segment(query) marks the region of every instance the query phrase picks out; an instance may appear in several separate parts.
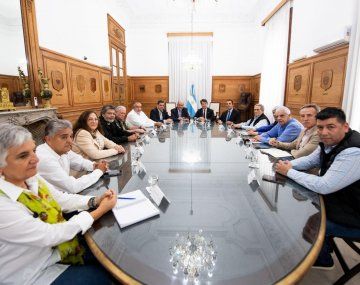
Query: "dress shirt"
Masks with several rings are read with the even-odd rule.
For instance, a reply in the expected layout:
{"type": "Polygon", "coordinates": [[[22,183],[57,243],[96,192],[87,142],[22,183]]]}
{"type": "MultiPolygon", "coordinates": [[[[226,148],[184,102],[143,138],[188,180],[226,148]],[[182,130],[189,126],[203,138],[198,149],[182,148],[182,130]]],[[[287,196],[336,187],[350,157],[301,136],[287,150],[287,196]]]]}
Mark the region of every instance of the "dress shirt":
{"type": "MultiPolygon", "coordinates": [[[[266,119],[264,119],[260,120],[255,126],[254,124],[256,120],[259,116],[256,116],[252,122],[250,124],[251,119],[250,119],[246,122],[241,125],[241,128],[246,130],[254,128],[259,128],[264,126],[268,126],[269,125],[266,119]]],[[[270,130],[269,128],[268,130],[270,130]]]]}
{"type": "MultiPolygon", "coordinates": [[[[21,188],[0,178],[0,188],[6,195],[0,195],[0,284],[49,284],[54,281],[57,277],[67,269],[68,265],[57,264],[61,259],[60,254],[55,247],[59,244],[72,239],[80,232],[85,233],[91,226],[94,220],[88,211],[84,211],[74,216],[66,222],[53,224],[45,223],[39,218],[34,218],[32,213],[26,206],[16,201],[24,189],[21,188]]],[[[90,196],[83,196],[75,194],[64,193],[56,190],[50,184],[46,183],[53,197],[61,207],[63,212],[70,212],[78,210],[87,210],[90,196]]],[[[37,195],[38,193],[38,178],[43,179],[38,175],[25,180],[28,186],[30,191],[37,195]]]]}
{"type": "Polygon", "coordinates": [[[36,153],[39,159],[38,172],[43,178],[54,186],[56,190],[72,193],[78,193],[98,181],[103,174],[103,172],[99,169],[94,170],[92,161],[85,159],[80,155],[75,153],[71,150],[67,153],[60,156],[46,143],[38,146],[36,150],[36,153]],[[92,171],[92,173],[76,178],[70,175],[70,169],[77,171],[92,171]]]}
{"type": "Polygon", "coordinates": [[[163,115],[161,111],[159,110],[158,109],[160,121],[163,121],[163,115]]]}
{"type": "Polygon", "coordinates": [[[278,124],[277,123],[276,121],[272,123],[272,124],[259,127],[256,128],[256,132],[258,132],[258,134],[261,134],[269,131],[278,124]]]}
{"type": "Polygon", "coordinates": [[[261,134],[260,137],[260,141],[264,143],[268,143],[271,138],[275,138],[277,141],[284,142],[290,142],[296,139],[299,135],[303,127],[296,119],[291,118],[286,124],[282,126],[282,125],[278,124],[275,126],[269,131],[261,134]]]}
{"type": "MultiPolygon", "coordinates": [[[[304,173],[297,170],[307,170],[313,168],[320,168],[320,145],[315,151],[308,156],[299,158],[291,161],[293,168],[288,171],[287,176],[298,183],[311,190],[320,194],[329,194],[338,191],[360,179],[360,148],[353,147],[345,149],[338,154],[330,167],[323,176],[318,176],[304,173]]],[[[324,152],[329,153],[333,147],[326,147],[324,152]]]]}
{"type": "Polygon", "coordinates": [[[154,127],[154,121],[148,118],[145,113],[141,111],[142,112],[138,113],[133,110],[131,110],[128,114],[126,119],[126,123],[131,127],[133,126],[140,127],[154,127]]]}

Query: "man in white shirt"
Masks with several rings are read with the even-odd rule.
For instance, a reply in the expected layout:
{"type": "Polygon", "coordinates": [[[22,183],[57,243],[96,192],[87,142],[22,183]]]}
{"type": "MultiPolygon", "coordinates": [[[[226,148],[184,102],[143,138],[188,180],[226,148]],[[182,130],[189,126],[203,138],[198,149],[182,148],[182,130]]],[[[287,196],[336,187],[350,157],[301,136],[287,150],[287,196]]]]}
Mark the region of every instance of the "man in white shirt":
{"type": "Polygon", "coordinates": [[[142,110],[142,104],[139,102],[135,102],[133,106],[133,110],[130,111],[127,116],[126,121],[130,128],[135,126],[141,128],[148,128],[156,126],[160,126],[163,124],[160,122],[155,122],[146,116],[146,115],[142,110]]]}
{"type": "Polygon", "coordinates": [[[78,193],[98,181],[99,179],[107,169],[107,163],[103,161],[96,163],[86,159],[72,151],[71,148],[73,141],[73,134],[71,122],[64,120],[50,120],[45,128],[45,143],[37,147],[36,151],[39,159],[38,172],[43,178],[54,186],[59,191],[73,193],[78,193]],[[70,175],[70,170],[77,171],[92,171],[92,172],[79,178],[76,178],[70,175]]]}
{"type": "Polygon", "coordinates": [[[270,122],[266,115],[264,113],[264,106],[261,104],[255,104],[254,107],[254,117],[248,120],[248,121],[233,125],[234,128],[240,128],[248,130],[249,129],[260,128],[258,127],[266,126],[270,124],[270,122]]]}

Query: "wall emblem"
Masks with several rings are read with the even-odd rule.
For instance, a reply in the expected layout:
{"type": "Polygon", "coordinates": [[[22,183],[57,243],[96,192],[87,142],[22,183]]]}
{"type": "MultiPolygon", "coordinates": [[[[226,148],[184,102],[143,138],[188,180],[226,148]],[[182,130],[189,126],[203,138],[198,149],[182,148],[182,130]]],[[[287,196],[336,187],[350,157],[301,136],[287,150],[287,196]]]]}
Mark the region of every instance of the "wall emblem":
{"type": "Polygon", "coordinates": [[[297,93],[301,88],[302,84],[302,75],[296,75],[294,79],[294,88],[297,93]]]}
{"type": "Polygon", "coordinates": [[[78,91],[82,93],[83,91],[84,93],[85,87],[85,79],[83,75],[77,75],[76,78],[76,83],[78,91]]]}
{"type": "Polygon", "coordinates": [[[108,93],[110,89],[109,86],[109,81],[108,80],[104,80],[104,89],[105,93],[108,93]]]}
{"type": "Polygon", "coordinates": [[[224,84],[219,84],[219,91],[220,93],[224,93],[226,89],[226,85],[224,84]]]}
{"type": "Polygon", "coordinates": [[[240,92],[244,92],[245,90],[245,84],[240,84],[239,87],[240,92]]]}
{"type": "Polygon", "coordinates": [[[96,79],[94,78],[90,78],[90,89],[94,94],[96,91],[96,79]]]}
{"type": "Polygon", "coordinates": [[[52,87],[58,92],[64,88],[63,75],[60,71],[52,71],[51,73],[52,87]]]}
{"type": "Polygon", "coordinates": [[[327,90],[332,86],[333,74],[333,70],[329,70],[331,69],[327,70],[324,70],[321,75],[321,83],[320,87],[326,91],[327,90]]]}
{"type": "Polygon", "coordinates": [[[162,91],[162,85],[161,84],[157,84],[156,86],[155,84],[155,92],[157,93],[161,93],[162,91]]]}

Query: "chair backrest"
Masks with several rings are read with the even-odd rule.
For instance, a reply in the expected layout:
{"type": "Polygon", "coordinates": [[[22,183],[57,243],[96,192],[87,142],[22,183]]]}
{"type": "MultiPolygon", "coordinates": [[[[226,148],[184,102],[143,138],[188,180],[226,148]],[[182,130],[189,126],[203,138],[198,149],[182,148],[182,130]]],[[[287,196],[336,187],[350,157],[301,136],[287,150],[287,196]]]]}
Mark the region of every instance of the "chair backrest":
{"type": "Polygon", "coordinates": [[[174,102],[166,102],[165,104],[165,108],[167,112],[169,115],[170,117],[171,113],[171,109],[174,109],[176,107],[176,103],[174,102]]]}
{"type": "Polygon", "coordinates": [[[213,110],[216,116],[218,116],[220,112],[220,103],[218,102],[211,102],[209,107],[213,110]]]}

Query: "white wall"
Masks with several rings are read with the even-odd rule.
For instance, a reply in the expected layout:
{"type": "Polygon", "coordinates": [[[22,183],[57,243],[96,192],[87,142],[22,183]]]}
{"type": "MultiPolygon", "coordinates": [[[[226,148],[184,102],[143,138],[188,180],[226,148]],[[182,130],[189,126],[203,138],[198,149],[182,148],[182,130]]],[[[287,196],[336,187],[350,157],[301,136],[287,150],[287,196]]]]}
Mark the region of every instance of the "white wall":
{"type": "MultiPolygon", "coordinates": [[[[245,23],[231,24],[227,23],[223,24],[195,23],[196,31],[203,32],[213,32],[213,75],[253,75],[259,73],[261,68],[262,39],[261,34],[261,29],[253,24],[245,23]]],[[[167,24],[161,25],[157,24],[146,28],[141,27],[129,28],[127,35],[127,60],[128,74],[133,76],[148,75],[168,75],[168,42],[166,34],[169,32],[180,32],[189,31],[189,25],[171,25],[167,24]]]]}
{"type": "Polygon", "coordinates": [[[293,24],[291,45],[290,62],[294,59],[304,56],[309,56],[314,55],[313,50],[314,49],[337,40],[344,38],[345,34],[346,26],[351,26],[352,22],[354,6],[356,0],[295,0],[293,7],[293,24]]]}
{"type": "Polygon", "coordinates": [[[107,12],[119,23],[126,29],[128,25],[130,12],[127,9],[119,0],[109,0],[105,1],[101,0],[36,0],[36,12],[38,27],[39,43],[41,47],[47,48],[82,60],[85,55],[88,59],[88,62],[103,66],[110,67],[109,50],[107,19],[107,12]]]}

